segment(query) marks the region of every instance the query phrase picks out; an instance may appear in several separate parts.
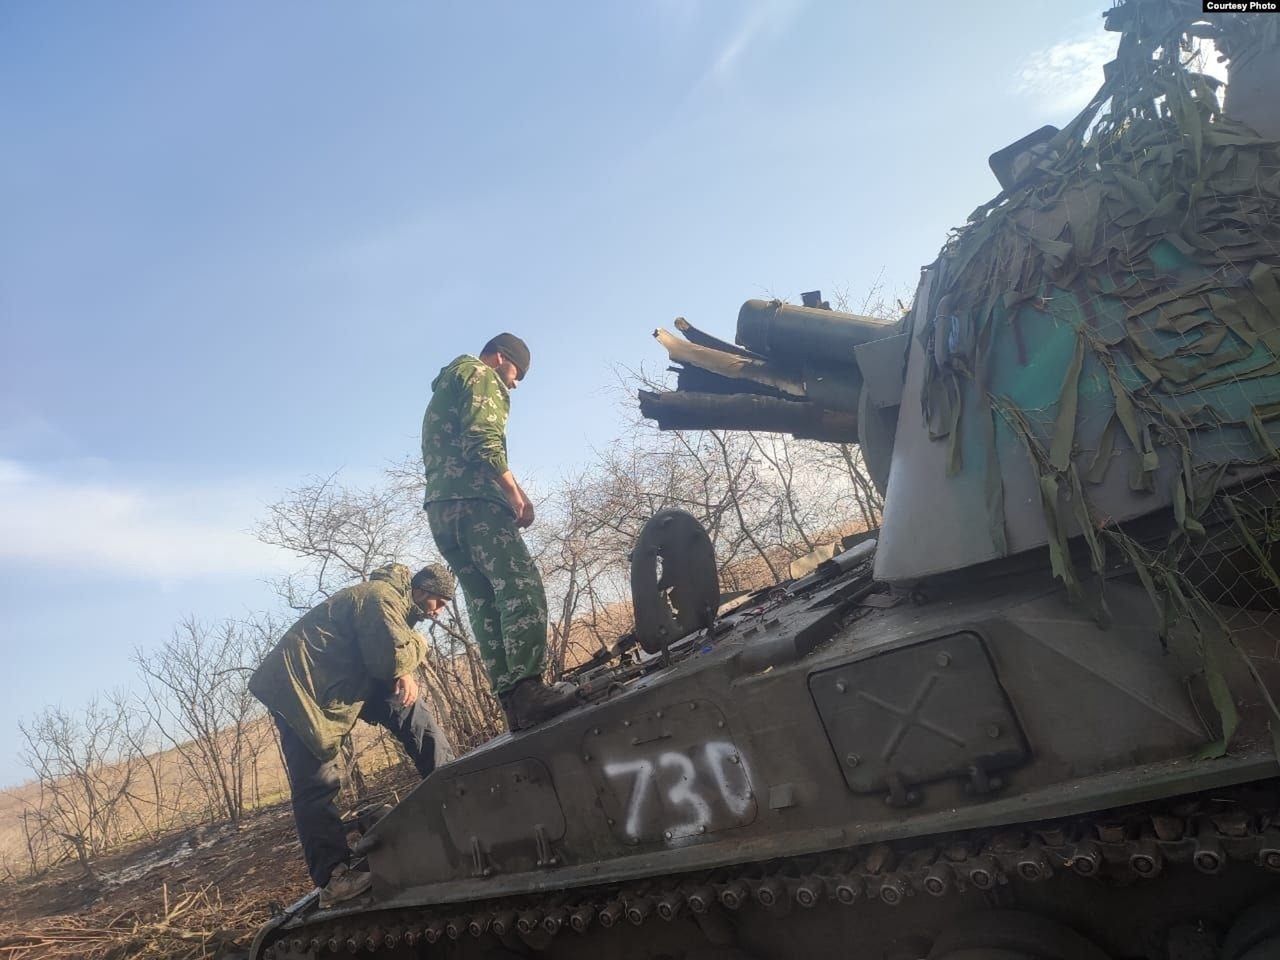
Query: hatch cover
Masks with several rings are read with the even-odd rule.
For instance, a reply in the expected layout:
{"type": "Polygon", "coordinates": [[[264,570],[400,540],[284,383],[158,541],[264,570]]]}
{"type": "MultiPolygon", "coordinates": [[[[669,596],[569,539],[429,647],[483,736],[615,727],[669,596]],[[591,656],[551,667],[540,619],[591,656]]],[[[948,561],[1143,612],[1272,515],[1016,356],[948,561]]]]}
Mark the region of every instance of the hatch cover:
{"type": "Polygon", "coordinates": [[[566,826],[564,815],[549,772],[542,762],[532,757],[454,777],[444,782],[442,810],[448,834],[455,847],[464,850],[472,849],[474,839],[485,853],[512,843],[532,844],[539,836],[553,842],[564,837],[566,826]]]}
{"type": "Polygon", "coordinates": [[[903,788],[951,777],[967,777],[985,792],[988,773],[1021,765],[1030,756],[1023,735],[980,639],[969,632],[912,646],[810,675],[809,688],[849,788],[858,793],[882,793],[910,802],[903,788]]]}

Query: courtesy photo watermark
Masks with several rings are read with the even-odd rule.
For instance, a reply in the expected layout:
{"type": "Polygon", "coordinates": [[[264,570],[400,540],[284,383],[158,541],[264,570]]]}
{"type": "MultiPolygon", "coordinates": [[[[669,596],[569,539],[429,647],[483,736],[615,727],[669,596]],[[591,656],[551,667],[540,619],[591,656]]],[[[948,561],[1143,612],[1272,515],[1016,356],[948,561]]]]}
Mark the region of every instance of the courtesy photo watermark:
{"type": "Polygon", "coordinates": [[[1202,0],[1202,10],[1206,13],[1273,13],[1280,12],[1280,2],[1276,0],[1202,0]]]}

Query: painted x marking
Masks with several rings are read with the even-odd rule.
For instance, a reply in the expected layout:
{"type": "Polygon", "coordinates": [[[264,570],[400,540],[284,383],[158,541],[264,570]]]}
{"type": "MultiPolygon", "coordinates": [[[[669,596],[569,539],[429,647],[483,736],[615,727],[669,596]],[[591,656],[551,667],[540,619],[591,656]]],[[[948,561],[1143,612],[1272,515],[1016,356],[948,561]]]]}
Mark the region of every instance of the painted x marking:
{"type": "Polygon", "coordinates": [[[890,737],[882,753],[882,759],[886,762],[891,760],[911,727],[918,726],[943,738],[960,747],[965,746],[965,740],[951,732],[919,716],[937,683],[938,674],[929,674],[915,694],[909,706],[905,708],[898,707],[862,690],[857,691],[857,696],[900,718],[901,721],[890,737]]]}

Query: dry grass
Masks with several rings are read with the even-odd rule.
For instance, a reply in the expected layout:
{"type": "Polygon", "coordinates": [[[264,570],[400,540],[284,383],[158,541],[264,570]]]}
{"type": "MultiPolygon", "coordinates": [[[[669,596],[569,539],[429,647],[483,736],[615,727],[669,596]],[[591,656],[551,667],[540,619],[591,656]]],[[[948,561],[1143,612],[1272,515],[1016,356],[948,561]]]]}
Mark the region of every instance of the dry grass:
{"type": "Polygon", "coordinates": [[[132,907],[115,916],[64,916],[38,922],[24,930],[0,923],[0,954],[15,960],[27,958],[87,958],[162,957],[171,960],[193,960],[217,954],[221,948],[235,948],[255,924],[262,922],[259,903],[243,901],[230,910],[210,885],[179,896],[170,903],[167,884],[162,884],[162,904],[158,910],[141,912],[132,907]]]}
{"type": "MultiPolygon", "coordinates": [[[[0,960],[122,960],[135,957],[159,960],[193,960],[225,956],[246,948],[260,925],[270,918],[273,908],[289,904],[310,890],[288,803],[278,803],[254,812],[237,827],[226,825],[182,831],[101,858],[95,863],[98,879],[86,880],[76,864],[66,863],[35,880],[0,883],[0,960]]],[[[417,781],[407,764],[387,768],[371,779],[371,799],[394,802],[417,781]]]]}
{"type": "MultiPolygon", "coordinates": [[[[184,829],[217,821],[198,781],[177,750],[169,750],[151,755],[159,784],[158,796],[148,773],[140,775],[121,830],[127,844],[157,840],[184,829]]],[[[32,873],[23,821],[23,811],[39,806],[40,784],[32,782],[0,792],[0,879],[22,877],[32,873]]],[[[288,778],[278,750],[268,740],[266,748],[261,751],[248,777],[250,809],[258,809],[276,804],[289,797],[288,778]]],[[[373,773],[398,763],[403,755],[380,730],[359,723],[353,736],[357,756],[364,774],[373,773]]],[[[38,862],[36,874],[74,857],[69,848],[57,850],[38,862]]],[[[259,721],[263,738],[275,738],[271,722],[265,718],[259,721]]]]}
{"type": "Polygon", "coordinates": [[[224,826],[203,837],[186,832],[104,858],[96,864],[101,879],[87,882],[75,864],[65,864],[36,881],[0,886],[0,959],[15,960],[30,958],[83,958],[87,960],[146,957],[182,960],[217,956],[233,947],[246,945],[259,925],[270,916],[270,904],[302,895],[309,888],[287,805],[280,805],[254,814],[237,829],[224,826]]]}

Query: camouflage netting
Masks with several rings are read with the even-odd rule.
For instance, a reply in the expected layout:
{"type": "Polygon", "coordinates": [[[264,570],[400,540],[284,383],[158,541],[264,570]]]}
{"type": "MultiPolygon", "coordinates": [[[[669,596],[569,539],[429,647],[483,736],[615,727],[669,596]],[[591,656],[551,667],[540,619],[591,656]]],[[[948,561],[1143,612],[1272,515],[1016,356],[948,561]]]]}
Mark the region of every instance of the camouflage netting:
{"type": "MultiPolygon", "coordinates": [[[[931,436],[948,442],[948,473],[982,472],[995,553],[1008,554],[1001,458],[1029,454],[1038,483],[1053,570],[1072,596],[1107,617],[1102,575],[1122,563],[1133,568],[1160,612],[1167,637],[1180,628],[1193,636],[1222,729],[1205,754],[1222,755],[1238,723],[1235,702],[1223,678],[1222,659],[1237,629],[1280,621],[1278,436],[1280,415],[1280,144],[1222,115],[1218,82],[1187,67],[1196,28],[1176,5],[1133,0],[1111,13],[1126,29],[1107,81],[1084,112],[1050,142],[1029,180],[977,210],[944,249],[937,315],[919,333],[928,363],[921,401],[931,436]],[[1154,541],[1146,528],[1114,522],[1096,498],[1112,471],[1123,471],[1130,494],[1172,514],[1154,541]],[[1096,587],[1081,581],[1085,564],[1098,576],[1096,587]],[[962,410],[977,403],[979,414],[962,422],[962,410]]],[[[1213,27],[1233,57],[1244,42],[1277,51],[1277,23],[1253,17],[1244,35],[1237,20],[1213,27]]],[[[1248,663],[1271,710],[1280,718],[1252,663],[1248,663]]]]}

